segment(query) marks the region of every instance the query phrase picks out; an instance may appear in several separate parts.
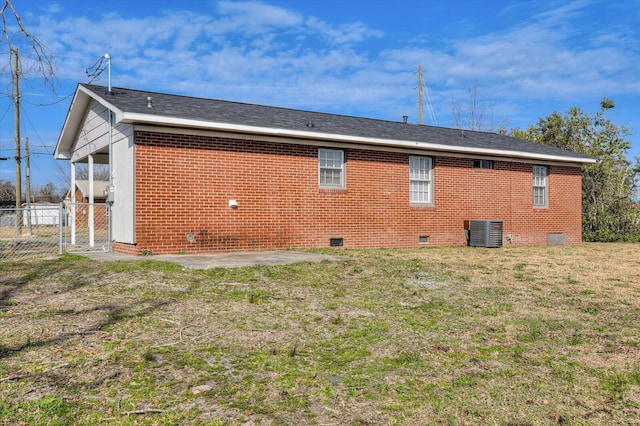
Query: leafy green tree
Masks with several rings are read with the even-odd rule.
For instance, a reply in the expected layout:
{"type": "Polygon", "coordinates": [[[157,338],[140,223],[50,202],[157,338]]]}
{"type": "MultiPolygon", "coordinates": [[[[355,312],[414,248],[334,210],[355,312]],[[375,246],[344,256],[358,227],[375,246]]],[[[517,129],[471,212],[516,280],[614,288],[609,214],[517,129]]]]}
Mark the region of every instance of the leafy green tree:
{"type": "Polygon", "coordinates": [[[625,126],[617,126],[606,117],[606,111],[616,106],[612,100],[603,97],[598,113],[589,115],[574,106],[563,115],[555,111],[546,118],[540,118],[537,124],[529,127],[525,130],[513,129],[510,133],[516,137],[589,155],[599,159],[597,163],[583,166],[583,238],[587,241],[640,241],[640,209],[635,198],[640,170],[639,158],[632,164],[626,157],[631,145],[628,139],[630,132],[625,126]]]}

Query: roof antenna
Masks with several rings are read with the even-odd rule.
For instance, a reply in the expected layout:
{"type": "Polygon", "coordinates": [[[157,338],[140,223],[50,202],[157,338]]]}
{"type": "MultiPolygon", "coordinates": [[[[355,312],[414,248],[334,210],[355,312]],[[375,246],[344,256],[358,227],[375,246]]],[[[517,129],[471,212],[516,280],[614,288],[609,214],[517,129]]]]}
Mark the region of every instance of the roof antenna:
{"type": "Polygon", "coordinates": [[[95,64],[91,67],[85,70],[87,76],[92,78],[89,84],[98,78],[105,69],[109,70],[108,71],[108,89],[107,94],[111,95],[113,94],[111,84],[111,59],[110,54],[106,53],[97,60],[95,64]],[[107,61],[106,66],[102,66],[105,59],[107,61]]]}
{"type": "Polygon", "coordinates": [[[307,122],[306,127],[311,128],[315,127],[315,126],[311,120],[311,117],[308,118],[308,124],[307,122]]]}
{"type": "Polygon", "coordinates": [[[107,60],[108,78],[108,90],[107,94],[112,95],[113,95],[111,83],[111,59],[110,54],[106,53],[102,56],[107,60]]]}

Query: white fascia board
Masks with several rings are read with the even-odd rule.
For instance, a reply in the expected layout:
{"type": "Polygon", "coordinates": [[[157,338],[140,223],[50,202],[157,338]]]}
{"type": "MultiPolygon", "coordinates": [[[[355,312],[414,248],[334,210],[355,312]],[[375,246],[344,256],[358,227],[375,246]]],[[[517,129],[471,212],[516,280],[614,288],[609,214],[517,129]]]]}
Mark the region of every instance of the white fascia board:
{"type": "Polygon", "coordinates": [[[76,141],[75,139],[80,126],[83,124],[82,120],[90,103],[91,99],[95,100],[109,110],[117,114],[122,115],[122,111],[117,108],[102,97],[96,94],[83,86],[79,85],[73,98],[57,143],[54,152],[54,159],[71,160],[72,158],[71,148],[76,141]],[[71,125],[75,125],[72,129],[71,125]]]}
{"type": "Polygon", "coordinates": [[[364,137],[306,131],[301,131],[261,127],[195,120],[145,114],[124,112],[118,121],[134,124],[152,124],[165,126],[195,128],[253,134],[258,134],[291,138],[312,139],[370,145],[375,145],[436,151],[518,158],[537,160],[577,163],[596,163],[597,159],[592,159],[531,153],[516,151],[453,146],[423,142],[364,137]]]}
{"type": "Polygon", "coordinates": [[[73,141],[72,139],[75,135],[76,129],[70,129],[71,123],[78,123],[78,109],[84,109],[86,106],[86,99],[77,91],[76,91],[70,105],[54,150],[54,159],[70,160],[71,156],[71,149],[73,141]],[[73,131],[73,135],[69,134],[73,131]]]}

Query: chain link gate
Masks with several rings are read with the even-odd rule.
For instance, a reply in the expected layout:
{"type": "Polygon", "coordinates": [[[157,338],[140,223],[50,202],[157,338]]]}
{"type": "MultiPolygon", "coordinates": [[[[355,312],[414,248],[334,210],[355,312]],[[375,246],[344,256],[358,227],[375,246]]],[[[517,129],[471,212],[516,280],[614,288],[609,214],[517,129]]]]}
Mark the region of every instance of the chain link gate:
{"type": "Polygon", "coordinates": [[[98,251],[107,252],[111,252],[110,209],[110,205],[102,203],[67,203],[65,210],[65,218],[63,230],[63,240],[62,242],[64,251],[71,253],[77,253],[98,251]]]}

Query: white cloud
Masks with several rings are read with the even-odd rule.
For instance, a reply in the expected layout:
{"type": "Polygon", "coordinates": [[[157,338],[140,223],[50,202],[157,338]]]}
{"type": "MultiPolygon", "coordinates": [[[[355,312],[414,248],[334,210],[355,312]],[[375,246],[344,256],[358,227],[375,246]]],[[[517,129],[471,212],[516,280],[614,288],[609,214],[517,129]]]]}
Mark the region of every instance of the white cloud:
{"type": "Polygon", "coordinates": [[[254,1],[241,2],[221,1],[217,4],[217,10],[222,17],[214,21],[208,32],[215,34],[234,32],[240,32],[251,35],[257,34],[272,29],[280,29],[284,28],[297,27],[302,24],[302,16],[297,13],[289,11],[285,9],[254,1]]]}
{"type": "Polygon", "coordinates": [[[345,24],[335,27],[315,17],[309,17],[305,23],[309,33],[321,35],[332,43],[339,44],[345,44],[363,41],[370,38],[379,38],[383,36],[382,32],[367,28],[364,24],[357,22],[345,24]]]}
{"type": "MultiPolygon", "coordinates": [[[[480,27],[468,16],[447,23],[445,40],[437,30],[403,28],[400,34],[367,25],[363,20],[341,18],[340,24],[296,11],[296,2],[279,2],[289,7],[272,6],[267,1],[226,1],[198,3],[198,10],[184,10],[178,1],[172,10],[151,11],[146,15],[132,16],[126,11],[81,16],[66,2],[43,5],[38,12],[25,15],[33,32],[54,52],[58,63],[57,73],[66,90],[72,91],[77,82],[86,82],[85,70],[106,52],[113,56],[113,85],[185,94],[398,120],[406,114],[411,122],[417,121],[417,65],[423,65],[425,81],[440,125],[451,125],[451,103],[468,100],[468,85],[477,81],[480,96],[494,113],[496,122],[507,116],[513,125],[530,124],[559,105],[598,101],[604,95],[613,98],[621,111],[628,99],[640,96],[640,80],[636,77],[640,64],[640,45],[632,19],[619,20],[609,28],[584,19],[584,12],[595,7],[620,8],[621,4],[600,2],[594,7],[591,2],[505,3],[497,17],[503,24],[490,30],[480,27]]],[[[53,130],[42,133],[52,145],[62,123],[56,123],[53,130]]],[[[104,74],[98,84],[107,84],[104,74]]]]}
{"type": "MultiPolygon", "coordinates": [[[[75,81],[86,81],[83,71],[105,52],[112,54],[115,85],[173,91],[253,102],[267,102],[280,105],[325,105],[327,110],[339,110],[347,104],[355,111],[375,104],[381,111],[387,108],[394,117],[397,110],[415,105],[416,68],[422,63],[432,99],[443,112],[454,97],[464,96],[469,83],[477,80],[484,96],[506,103],[515,103],[522,99],[580,99],[597,90],[614,97],[616,91],[640,92],[634,71],[640,68],[638,47],[631,43],[633,32],[620,27],[589,32],[574,24],[588,4],[584,2],[554,3],[543,13],[526,15],[521,7],[518,13],[527,19],[494,31],[470,37],[464,35],[440,41],[431,36],[412,33],[412,39],[398,44],[398,48],[374,49],[369,42],[376,44],[389,36],[379,30],[357,21],[334,25],[314,16],[256,1],[235,2],[221,1],[198,12],[174,10],[139,18],[113,13],[89,18],[70,15],[60,21],[60,14],[39,16],[37,31],[60,59],[59,77],[75,81]],[[582,43],[573,43],[577,33],[582,43]]],[[[518,8],[509,4],[505,9],[518,8]]]]}
{"type": "Polygon", "coordinates": [[[317,102],[325,103],[331,93],[308,90],[331,78],[333,82],[331,86],[347,95],[360,90],[349,76],[369,67],[370,63],[366,56],[357,52],[352,46],[371,37],[380,37],[383,33],[368,29],[363,23],[349,23],[336,27],[313,17],[304,18],[301,14],[259,2],[235,2],[221,1],[211,12],[165,11],[161,14],[140,18],[112,13],[91,17],[76,17],[71,14],[64,18],[44,14],[39,17],[37,28],[39,35],[54,51],[60,63],[57,75],[64,80],[87,81],[83,71],[105,52],[112,55],[114,85],[130,86],[173,91],[178,88],[194,91],[200,84],[197,94],[215,96],[220,91],[209,88],[219,87],[261,87],[260,91],[245,90],[249,99],[270,98],[273,91],[282,96],[282,86],[297,96],[303,91],[307,94],[305,98],[310,103],[316,102],[308,93],[322,93],[322,98],[317,102]]]}
{"type": "Polygon", "coordinates": [[[52,3],[48,5],[47,5],[45,9],[47,14],[55,14],[60,13],[62,9],[60,5],[56,3],[52,3]]]}
{"type": "Polygon", "coordinates": [[[463,87],[470,81],[478,80],[495,95],[508,99],[523,97],[559,99],[568,97],[580,98],[598,88],[606,93],[636,91],[640,88],[633,75],[638,68],[638,54],[630,55],[626,44],[618,42],[621,36],[617,33],[607,33],[606,29],[601,29],[597,35],[579,34],[584,43],[576,43],[572,40],[578,30],[570,25],[571,19],[579,15],[585,3],[575,2],[534,16],[527,23],[514,23],[513,27],[473,38],[448,40],[446,49],[422,49],[414,47],[410,49],[386,51],[380,57],[385,66],[401,69],[420,63],[425,66],[425,71],[431,82],[444,88],[463,87]]]}

